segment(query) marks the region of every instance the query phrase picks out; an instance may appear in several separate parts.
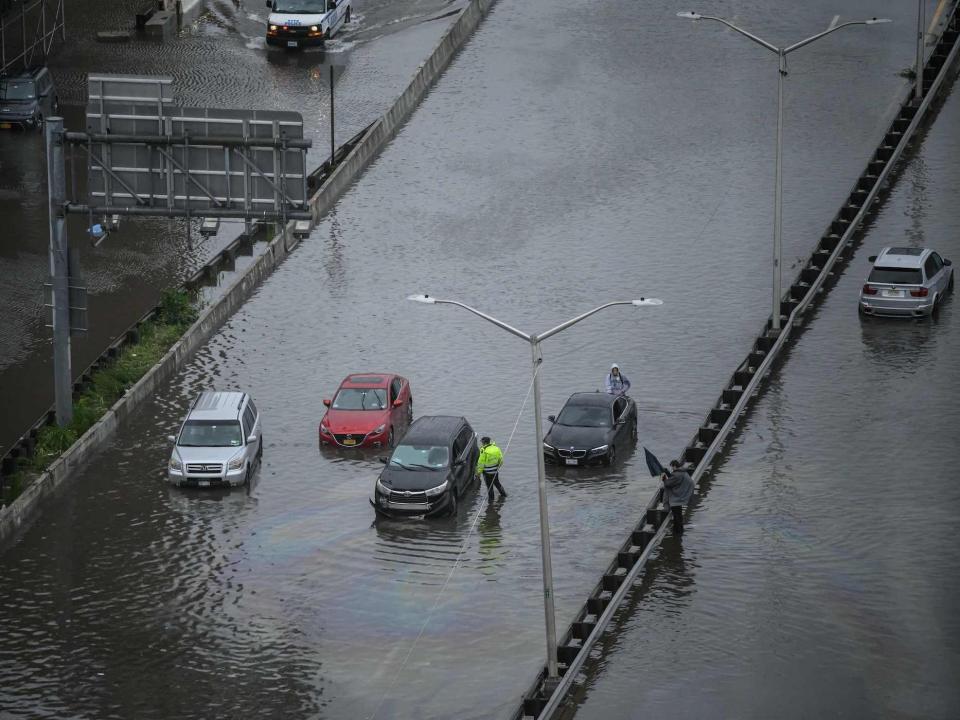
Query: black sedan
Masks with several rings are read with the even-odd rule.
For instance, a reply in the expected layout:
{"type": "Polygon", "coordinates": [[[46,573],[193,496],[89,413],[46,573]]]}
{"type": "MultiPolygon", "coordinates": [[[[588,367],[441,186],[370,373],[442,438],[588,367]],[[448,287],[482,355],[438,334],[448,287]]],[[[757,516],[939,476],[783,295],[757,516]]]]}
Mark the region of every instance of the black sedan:
{"type": "Polygon", "coordinates": [[[566,402],[558,417],[548,416],[552,426],[543,439],[543,453],[546,462],[564,465],[578,466],[599,463],[610,465],[616,460],[617,447],[624,448],[637,439],[637,410],[634,400],[624,395],[617,396],[599,392],[574,393],[566,402]]]}

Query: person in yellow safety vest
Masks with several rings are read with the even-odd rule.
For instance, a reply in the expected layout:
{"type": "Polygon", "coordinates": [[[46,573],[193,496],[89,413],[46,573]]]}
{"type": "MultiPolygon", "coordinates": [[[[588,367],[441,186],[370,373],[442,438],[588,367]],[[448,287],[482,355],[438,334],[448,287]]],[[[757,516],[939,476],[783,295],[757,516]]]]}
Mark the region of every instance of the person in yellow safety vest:
{"type": "Polygon", "coordinates": [[[503,454],[499,447],[487,435],[481,439],[481,450],[478,460],[476,470],[477,475],[483,478],[488,492],[488,501],[492,502],[494,498],[494,486],[499,492],[502,498],[508,496],[499,481],[499,470],[503,462],[503,454]]]}

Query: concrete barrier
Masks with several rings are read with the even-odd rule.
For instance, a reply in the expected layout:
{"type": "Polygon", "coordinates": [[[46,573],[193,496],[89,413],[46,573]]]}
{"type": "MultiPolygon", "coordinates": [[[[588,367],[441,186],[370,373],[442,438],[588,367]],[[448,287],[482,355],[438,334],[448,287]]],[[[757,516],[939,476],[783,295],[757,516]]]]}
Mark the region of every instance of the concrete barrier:
{"type": "MultiPolygon", "coordinates": [[[[67,482],[79,468],[104,446],[120,425],[153,393],[157,386],[178,371],[201,345],[208,340],[253,291],[298,244],[291,234],[293,222],[271,240],[265,253],[257,258],[229,287],[225,293],[206,309],[178,342],[96,423],[13,502],[0,510],[0,552],[6,549],[37,519],[46,501],[65,489],[67,482]]],[[[353,149],[310,199],[311,210],[315,221],[325,214],[384,146],[397,132],[481,21],[495,0],[471,0],[444,34],[425,62],[419,66],[411,82],[383,117],[373,124],[353,149]]]]}

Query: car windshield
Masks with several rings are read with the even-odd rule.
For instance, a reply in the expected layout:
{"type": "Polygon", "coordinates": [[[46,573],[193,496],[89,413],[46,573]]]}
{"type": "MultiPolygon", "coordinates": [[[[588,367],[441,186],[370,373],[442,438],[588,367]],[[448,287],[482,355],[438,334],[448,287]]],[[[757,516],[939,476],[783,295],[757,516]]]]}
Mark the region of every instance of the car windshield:
{"type": "Polygon", "coordinates": [[[406,469],[419,469],[439,470],[448,466],[449,452],[446,446],[402,444],[395,448],[390,460],[390,466],[406,469]]]}
{"type": "Polygon", "coordinates": [[[350,410],[382,410],[386,408],[386,388],[346,388],[339,391],[332,404],[333,409],[350,410]]]}
{"type": "Polygon", "coordinates": [[[874,267],[869,275],[868,282],[879,283],[917,285],[922,284],[922,278],[920,269],[878,267],[874,267]]]}
{"type": "Polygon", "coordinates": [[[326,12],[326,0],[276,0],[274,12],[296,14],[318,14],[326,12]]]}
{"type": "Polygon", "coordinates": [[[5,100],[22,100],[35,98],[35,87],[33,81],[27,80],[5,80],[0,82],[0,99],[5,100]]]}
{"type": "Polygon", "coordinates": [[[177,445],[188,447],[236,447],[242,444],[241,428],[239,421],[203,420],[189,420],[183,427],[177,445]]]}
{"type": "Polygon", "coordinates": [[[580,427],[610,427],[610,413],[608,407],[592,405],[566,405],[557,419],[557,424],[580,427]]]}

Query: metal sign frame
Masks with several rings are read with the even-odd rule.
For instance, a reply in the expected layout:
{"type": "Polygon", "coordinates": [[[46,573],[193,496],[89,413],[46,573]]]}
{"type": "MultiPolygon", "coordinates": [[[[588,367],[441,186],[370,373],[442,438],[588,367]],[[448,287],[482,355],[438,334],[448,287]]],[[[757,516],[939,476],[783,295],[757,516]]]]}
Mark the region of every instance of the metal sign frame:
{"type": "Polygon", "coordinates": [[[58,32],[62,41],[66,40],[65,29],[64,0],[32,0],[23,0],[19,5],[19,14],[15,14],[11,7],[4,6],[0,9],[3,13],[0,17],[0,74],[5,74],[19,66],[25,69],[30,66],[37,50],[44,59],[51,51],[58,32]],[[14,54],[8,57],[8,45],[14,39],[10,37],[15,27],[19,29],[20,48],[14,50],[14,54]],[[28,37],[28,27],[35,22],[36,26],[33,35],[28,37]],[[39,15],[35,18],[30,16],[39,8],[39,15]],[[49,17],[51,6],[53,10],[53,18],[49,17]]]}

